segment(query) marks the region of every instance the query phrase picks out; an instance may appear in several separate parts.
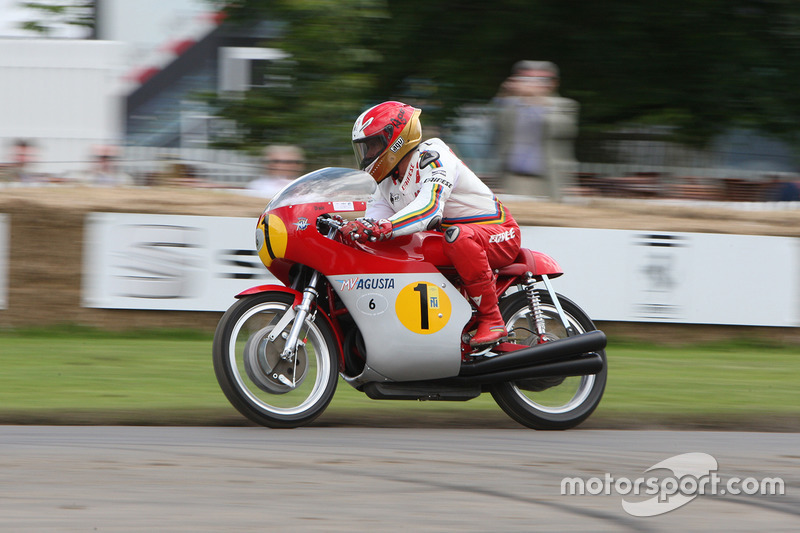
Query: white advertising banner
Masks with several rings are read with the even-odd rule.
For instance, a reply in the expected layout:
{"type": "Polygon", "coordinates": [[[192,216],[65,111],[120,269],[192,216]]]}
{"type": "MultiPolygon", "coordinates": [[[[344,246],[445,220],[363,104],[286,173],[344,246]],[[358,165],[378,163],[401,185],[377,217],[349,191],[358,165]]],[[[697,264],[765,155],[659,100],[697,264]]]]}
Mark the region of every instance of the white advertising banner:
{"type": "Polygon", "coordinates": [[[800,326],[800,239],[782,237],[543,227],[522,227],[523,246],[546,253],[556,259],[566,274],[552,281],[556,290],[573,299],[595,320],[770,326],[800,326]]]}
{"type": "MultiPolygon", "coordinates": [[[[545,227],[522,227],[523,246],[551,255],[566,273],[553,281],[554,288],[580,305],[594,320],[772,326],[800,326],[800,239],[756,236],[545,227]]],[[[277,282],[260,263],[254,248],[255,219],[248,218],[110,213],[91,213],[87,219],[83,295],[85,307],[130,309],[223,311],[231,305],[234,295],[254,285],[277,282]]]]}
{"type": "Polygon", "coordinates": [[[252,286],[278,282],[265,268],[255,252],[255,229],[257,220],[250,218],[114,213],[91,213],[87,216],[84,248],[83,305],[87,307],[130,309],[207,311],[225,311],[233,302],[236,294],[252,286]]]}
{"type": "Polygon", "coordinates": [[[9,265],[9,253],[10,227],[8,215],[0,213],[0,309],[7,309],[8,305],[8,287],[9,283],[8,279],[9,265]]]}

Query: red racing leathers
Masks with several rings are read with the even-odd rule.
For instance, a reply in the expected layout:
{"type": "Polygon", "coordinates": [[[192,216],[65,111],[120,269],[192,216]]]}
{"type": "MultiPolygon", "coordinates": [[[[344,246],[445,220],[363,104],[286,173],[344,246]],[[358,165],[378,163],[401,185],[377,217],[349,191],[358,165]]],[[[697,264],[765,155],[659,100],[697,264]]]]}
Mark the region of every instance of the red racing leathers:
{"type": "Polygon", "coordinates": [[[504,323],[498,309],[492,270],[511,263],[518,254],[520,247],[520,229],[508,211],[481,180],[439,139],[431,139],[422,143],[412,152],[404,176],[390,175],[379,183],[377,191],[365,214],[369,219],[389,219],[393,237],[430,229],[442,229],[446,232],[444,250],[459,274],[467,292],[477,306],[479,313],[478,330],[471,341],[473,345],[487,344],[507,336],[504,323]]]}

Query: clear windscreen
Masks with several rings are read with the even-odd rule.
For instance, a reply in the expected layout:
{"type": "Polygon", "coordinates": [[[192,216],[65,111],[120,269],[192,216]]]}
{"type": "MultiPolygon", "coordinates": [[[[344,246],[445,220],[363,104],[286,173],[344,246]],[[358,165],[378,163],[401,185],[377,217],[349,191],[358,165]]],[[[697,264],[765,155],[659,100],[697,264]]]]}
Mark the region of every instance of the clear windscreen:
{"type": "Polygon", "coordinates": [[[293,182],[282,189],[267,206],[267,210],[290,205],[321,202],[358,201],[369,201],[377,187],[376,181],[367,173],[359,170],[335,167],[327,167],[307,174],[298,178],[293,182]]]}

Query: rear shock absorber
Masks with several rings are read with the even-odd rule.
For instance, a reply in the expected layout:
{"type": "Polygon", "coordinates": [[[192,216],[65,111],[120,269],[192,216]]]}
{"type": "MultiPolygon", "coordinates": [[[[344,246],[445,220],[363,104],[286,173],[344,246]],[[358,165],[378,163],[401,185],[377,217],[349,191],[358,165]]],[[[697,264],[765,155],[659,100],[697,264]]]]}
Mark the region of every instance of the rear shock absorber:
{"type": "Polygon", "coordinates": [[[528,300],[528,304],[533,317],[533,321],[536,335],[539,343],[546,341],[545,334],[546,336],[544,317],[541,308],[541,304],[538,292],[535,288],[535,280],[531,272],[526,272],[523,284],[524,289],[528,300]]]}

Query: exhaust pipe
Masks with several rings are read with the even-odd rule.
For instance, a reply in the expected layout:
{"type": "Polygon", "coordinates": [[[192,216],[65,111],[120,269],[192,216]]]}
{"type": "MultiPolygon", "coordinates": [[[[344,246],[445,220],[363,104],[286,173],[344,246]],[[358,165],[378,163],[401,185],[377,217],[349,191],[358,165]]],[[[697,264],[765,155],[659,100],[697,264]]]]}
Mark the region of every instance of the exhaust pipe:
{"type": "Polygon", "coordinates": [[[604,369],[604,363],[602,357],[596,353],[588,353],[573,359],[564,360],[511,369],[472,376],[459,376],[449,379],[448,383],[466,386],[483,385],[504,382],[518,381],[532,378],[556,376],[580,376],[599,373],[604,369]]]}
{"type": "MultiPolygon", "coordinates": [[[[528,368],[534,365],[539,369],[542,364],[600,351],[605,348],[607,340],[605,334],[599,330],[594,330],[585,333],[536,345],[500,355],[479,362],[462,364],[458,377],[484,376],[506,370],[521,368],[528,368]]],[[[584,372],[576,375],[581,375],[594,372],[584,372]]],[[[556,373],[551,375],[561,375],[556,373]]]]}

